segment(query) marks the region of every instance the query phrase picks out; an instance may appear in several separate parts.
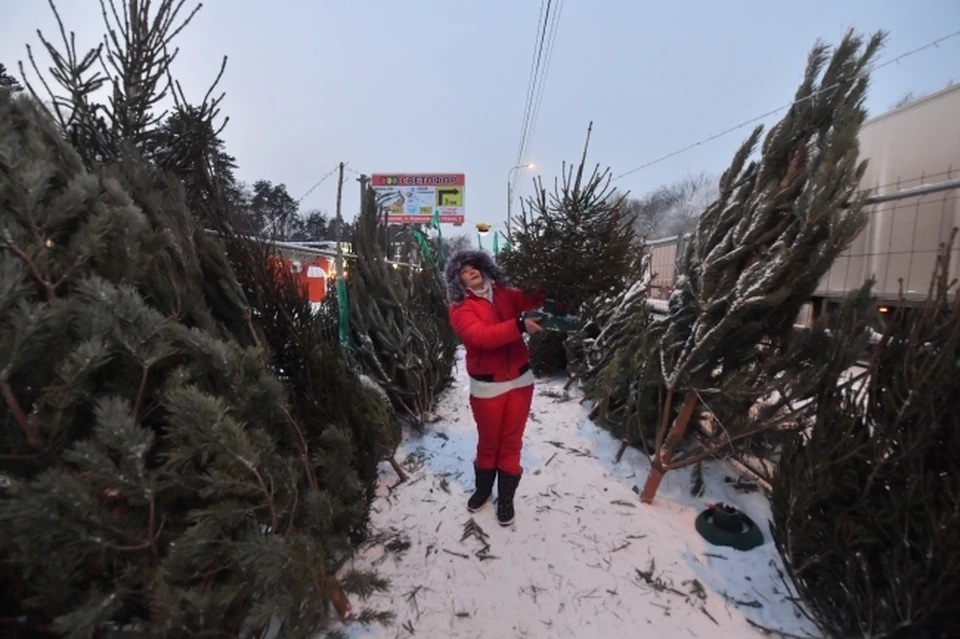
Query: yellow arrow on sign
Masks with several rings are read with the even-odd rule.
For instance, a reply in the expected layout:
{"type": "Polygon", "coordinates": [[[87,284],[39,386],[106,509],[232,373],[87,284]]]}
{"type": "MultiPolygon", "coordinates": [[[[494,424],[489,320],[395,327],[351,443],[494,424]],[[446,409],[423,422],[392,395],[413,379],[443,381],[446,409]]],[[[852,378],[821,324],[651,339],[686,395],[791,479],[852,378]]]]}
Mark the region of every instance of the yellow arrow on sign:
{"type": "Polygon", "coordinates": [[[444,207],[459,207],[463,206],[463,187],[445,187],[443,188],[438,188],[436,192],[437,200],[437,206],[444,207]]]}

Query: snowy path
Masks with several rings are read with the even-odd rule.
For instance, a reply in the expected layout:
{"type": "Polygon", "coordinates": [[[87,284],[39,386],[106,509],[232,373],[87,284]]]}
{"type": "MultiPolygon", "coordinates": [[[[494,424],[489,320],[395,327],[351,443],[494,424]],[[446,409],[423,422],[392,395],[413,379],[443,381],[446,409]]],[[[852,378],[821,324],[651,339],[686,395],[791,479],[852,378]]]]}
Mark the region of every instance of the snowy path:
{"type": "Polygon", "coordinates": [[[468,404],[463,371],[441,402],[437,420],[424,435],[407,437],[396,457],[410,472],[409,483],[396,485],[396,474],[384,463],[371,521],[377,537],[362,549],[355,565],[375,568],[392,582],[390,592],[367,601],[371,607],[395,611],[396,620],[392,627],[351,626],[347,631],[351,639],[407,637],[479,638],[546,637],[552,638],[633,636],[727,638],[764,636],[748,620],[798,636],[815,636],[813,625],[796,610],[779,575],[780,560],[767,531],[769,508],[761,493],[740,493],[724,478],[736,475],[730,467],[717,463],[705,469],[706,493],[700,498],[689,497],[689,471],[668,474],[654,506],[641,505],[633,487],[643,481],[648,465],[643,455],[630,449],[617,466],[611,464],[619,443],[589,421],[577,397],[563,397],[561,383],[538,382],[522,460],[526,472],[517,495],[517,522],[506,530],[497,524],[492,503],[471,517],[464,505],[473,485],[472,464],[476,435],[468,404]],[[733,503],[753,517],[764,531],[765,545],[748,553],[710,546],[694,531],[694,518],[710,501],[733,503]]]}

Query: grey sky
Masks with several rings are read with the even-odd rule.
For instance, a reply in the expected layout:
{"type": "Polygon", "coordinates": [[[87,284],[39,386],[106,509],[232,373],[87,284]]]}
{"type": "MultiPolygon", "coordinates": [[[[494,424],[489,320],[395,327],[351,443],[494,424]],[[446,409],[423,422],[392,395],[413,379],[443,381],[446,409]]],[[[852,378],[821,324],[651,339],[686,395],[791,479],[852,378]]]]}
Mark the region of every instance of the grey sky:
{"type": "MultiPolygon", "coordinates": [[[[465,172],[467,221],[501,224],[505,216],[507,170],[514,166],[540,3],[536,0],[322,2],[318,0],[209,0],[178,41],[181,51],[175,70],[189,97],[199,99],[218,70],[221,54],[229,55],[223,109],[232,118],[224,134],[229,152],[238,157],[240,179],[250,182],[262,178],[285,183],[296,199],[341,160],[360,172],[465,172]]],[[[819,36],[835,44],[849,26],[868,33],[883,27],[892,33],[881,59],[889,59],[960,29],[960,0],[807,0],[801,4],[755,0],[644,2],[637,0],[570,0],[564,3],[530,157],[550,185],[564,162],[578,160],[588,122],[595,121],[590,160],[612,167],[615,176],[790,101],[811,47],[819,36]]],[[[960,77],[960,36],[876,71],[868,104],[872,114],[882,112],[908,91],[927,94],[960,77]]],[[[737,131],[621,179],[616,185],[638,194],[695,171],[721,172],[750,127],[737,131]]],[[[4,0],[0,28],[0,61],[15,72],[17,60],[26,60],[24,44],[39,45],[35,29],[58,38],[52,13],[44,0],[4,0]]],[[[98,0],[60,0],[61,14],[82,48],[93,46],[103,29],[98,0]]],[[[304,200],[302,209],[334,210],[336,183],[331,178],[304,200]]],[[[344,202],[345,215],[352,218],[358,206],[356,175],[348,173],[344,202]]],[[[530,174],[521,183],[521,195],[531,194],[530,174]]],[[[40,52],[41,66],[50,60],[40,52]]]]}

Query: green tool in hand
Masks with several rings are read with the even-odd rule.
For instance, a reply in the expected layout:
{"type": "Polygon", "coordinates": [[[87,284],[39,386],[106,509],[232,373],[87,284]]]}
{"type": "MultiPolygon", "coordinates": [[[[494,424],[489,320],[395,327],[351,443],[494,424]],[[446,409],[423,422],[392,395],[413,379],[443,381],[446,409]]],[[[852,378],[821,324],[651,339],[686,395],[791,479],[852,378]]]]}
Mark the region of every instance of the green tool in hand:
{"type": "Polygon", "coordinates": [[[551,300],[547,300],[541,309],[528,313],[525,317],[537,321],[543,329],[560,332],[576,332],[582,328],[583,322],[577,317],[567,313],[563,306],[551,300]]]}

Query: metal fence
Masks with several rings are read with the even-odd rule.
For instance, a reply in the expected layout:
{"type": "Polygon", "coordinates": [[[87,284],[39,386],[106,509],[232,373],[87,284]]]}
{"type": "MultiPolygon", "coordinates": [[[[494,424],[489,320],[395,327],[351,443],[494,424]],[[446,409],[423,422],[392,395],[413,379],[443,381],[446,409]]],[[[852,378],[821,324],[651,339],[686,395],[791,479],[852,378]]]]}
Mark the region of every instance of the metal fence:
{"type": "MultiPolygon", "coordinates": [[[[866,228],[836,260],[815,293],[818,297],[831,298],[841,297],[871,277],[875,279],[874,292],[880,301],[897,301],[902,290],[905,301],[914,302],[926,299],[938,255],[942,245],[950,240],[952,230],[960,224],[960,179],[952,179],[929,185],[907,186],[892,193],[871,197],[866,228]]],[[[960,274],[959,245],[951,246],[951,278],[960,274]]]]}
{"type": "MultiPolygon", "coordinates": [[[[926,176],[873,188],[866,209],[868,221],[865,229],[836,260],[814,293],[814,297],[828,300],[841,298],[872,276],[875,280],[874,291],[881,303],[898,301],[902,286],[904,298],[909,302],[926,299],[937,257],[943,243],[948,242],[955,227],[960,227],[960,180],[956,176],[960,171],[952,170],[937,175],[941,180],[930,184],[926,176]]],[[[650,241],[653,298],[666,300],[676,283],[676,261],[689,237],[689,234],[650,241]]],[[[951,278],[960,277],[960,242],[951,247],[951,278]]]]}
{"type": "Polygon", "coordinates": [[[682,253],[683,242],[690,236],[688,235],[674,236],[648,241],[647,245],[650,252],[650,268],[653,275],[651,282],[651,297],[658,299],[666,299],[669,295],[676,283],[677,272],[676,265],[677,259],[682,253]]]}

